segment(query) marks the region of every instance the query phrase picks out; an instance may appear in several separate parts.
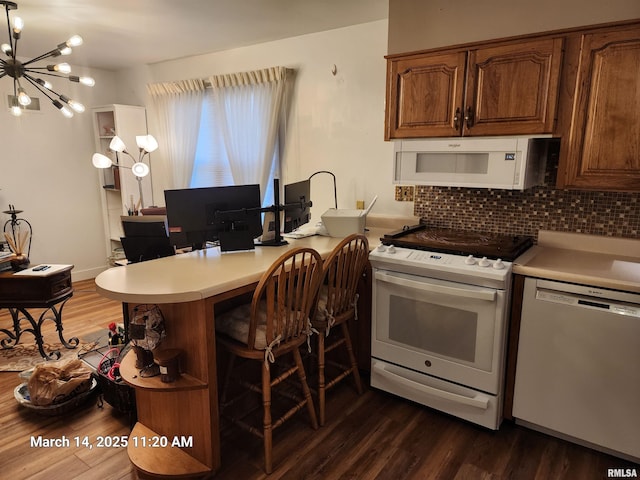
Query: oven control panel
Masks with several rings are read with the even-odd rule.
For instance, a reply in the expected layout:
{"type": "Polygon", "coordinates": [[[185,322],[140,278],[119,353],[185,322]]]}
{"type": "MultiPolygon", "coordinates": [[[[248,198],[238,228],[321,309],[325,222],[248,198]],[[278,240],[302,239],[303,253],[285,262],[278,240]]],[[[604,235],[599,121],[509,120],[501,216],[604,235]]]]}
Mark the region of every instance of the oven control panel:
{"type": "Polygon", "coordinates": [[[475,284],[474,278],[481,279],[488,279],[499,283],[506,282],[511,274],[511,263],[497,259],[478,258],[474,257],[406,248],[380,244],[370,252],[369,258],[373,266],[384,268],[389,270],[409,273],[437,278],[443,278],[449,274],[456,274],[456,281],[462,281],[475,284]]]}

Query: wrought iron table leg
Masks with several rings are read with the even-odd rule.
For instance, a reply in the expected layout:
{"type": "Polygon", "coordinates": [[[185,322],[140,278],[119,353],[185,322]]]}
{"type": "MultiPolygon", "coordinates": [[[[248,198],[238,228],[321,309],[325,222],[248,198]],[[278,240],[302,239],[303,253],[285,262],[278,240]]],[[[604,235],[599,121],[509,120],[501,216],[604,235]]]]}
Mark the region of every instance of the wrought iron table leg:
{"type": "MultiPolygon", "coordinates": [[[[62,312],[63,308],[66,303],[68,299],[65,299],[60,305],[58,310],[55,306],[50,307],[54,315],[54,319],[48,318],[55,321],[56,325],[56,329],[58,333],[59,338],[62,344],[68,349],[72,349],[78,346],[80,340],[76,337],[72,337],[67,341],[63,338],[62,312]]],[[[46,311],[41,315],[40,325],[46,318],[41,318],[45,315],[46,311]]]]}
{"type": "Polygon", "coordinates": [[[40,355],[46,360],[55,360],[59,359],[61,355],[59,351],[55,351],[48,354],[44,351],[43,344],[43,338],[41,330],[42,318],[46,313],[48,309],[42,313],[38,322],[36,322],[32,315],[28,311],[26,308],[19,307],[21,308],[10,308],[13,317],[18,319],[18,326],[19,330],[18,337],[25,333],[30,333],[34,336],[40,355]],[[21,320],[27,320],[32,328],[20,328],[19,324],[21,320]],[[19,318],[19,314],[22,314],[22,318],[19,318]]]}
{"type": "Polygon", "coordinates": [[[8,338],[3,338],[0,342],[0,346],[4,349],[10,349],[19,343],[20,337],[22,332],[19,325],[19,317],[13,309],[9,309],[10,313],[12,317],[13,325],[13,332],[6,329],[0,329],[0,332],[5,333],[8,338]]]}
{"type": "Polygon", "coordinates": [[[42,332],[42,326],[45,320],[51,320],[55,322],[57,333],[62,344],[68,349],[75,349],[79,343],[78,337],[72,337],[67,340],[63,338],[62,310],[68,298],[62,301],[57,309],[55,305],[43,310],[39,317],[37,322],[25,307],[12,308],[8,308],[11,314],[13,322],[13,332],[6,329],[0,329],[0,331],[6,334],[8,338],[5,338],[0,341],[2,348],[10,349],[18,344],[21,336],[25,333],[29,333],[33,335],[40,354],[46,360],[55,360],[59,359],[61,355],[59,350],[47,354],[44,349],[44,344],[42,332]],[[26,320],[31,326],[27,328],[21,328],[20,324],[22,320],[26,320]]]}

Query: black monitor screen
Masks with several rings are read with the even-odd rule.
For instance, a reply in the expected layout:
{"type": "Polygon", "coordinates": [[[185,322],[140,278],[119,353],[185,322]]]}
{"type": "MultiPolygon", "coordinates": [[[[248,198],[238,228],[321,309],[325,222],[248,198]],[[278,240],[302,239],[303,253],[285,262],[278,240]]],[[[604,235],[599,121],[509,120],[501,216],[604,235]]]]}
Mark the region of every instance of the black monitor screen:
{"type": "Polygon", "coordinates": [[[306,180],[295,183],[284,185],[285,211],[284,232],[288,233],[309,222],[310,218],[310,180],[306,180]]]}
{"type": "Polygon", "coordinates": [[[165,215],[146,215],[142,216],[121,216],[121,220],[125,237],[149,237],[166,236],[168,235],[166,219],[165,215]]]}
{"type": "Polygon", "coordinates": [[[247,230],[253,239],[262,233],[260,193],[259,184],[249,185],[169,190],[165,190],[165,201],[170,239],[172,244],[179,248],[189,246],[196,248],[202,248],[207,241],[214,242],[219,239],[219,232],[229,230],[247,230]]]}

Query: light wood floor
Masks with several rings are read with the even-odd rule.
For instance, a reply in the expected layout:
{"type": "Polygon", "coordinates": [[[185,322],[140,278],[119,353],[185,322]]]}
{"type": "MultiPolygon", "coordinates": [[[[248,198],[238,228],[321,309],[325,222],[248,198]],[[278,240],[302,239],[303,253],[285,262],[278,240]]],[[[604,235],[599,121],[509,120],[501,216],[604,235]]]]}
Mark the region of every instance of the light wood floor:
{"type": "MultiPolygon", "coordinates": [[[[640,466],[505,422],[499,431],[493,432],[369,388],[359,397],[347,382],[328,396],[328,423],[317,431],[310,429],[303,411],[274,434],[274,472],[268,479],[442,479],[449,480],[606,479],[608,468],[635,468],[640,476],[640,466]]],[[[127,418],[117,414],[107,405],[101,410],[93,403],[62,417],[42,417],[18,406],[13,397],[13,389],[21,382],[15,373],[0,373],[0,478],[61,480],[82,479],[136,479],[124,448],[73,447],[75,437],[88,437],[93,443],[101,435],[126,436],[130,431],[127,418]],[[71,440],[72,447],[35,448],[30,446],[30,438],[40,436],[59,439],[65,436],[71,440]]],[[[93,281],[75,283],[75,294],[63,310],[65,335],[82,336],[121,318],[121,305],[96,295],[93,281]]],[[[239,480],[268,478],[262,471],[262,446],[259,440],[230,427],[224,427],[222,433],[222,467],[214,478],[239,480]]],[[[0,312],[0,329],[10,326],[6,313],[0,312]]],[[[45,327],[47,338],[55,338],[53,327],[45,327]]]]}

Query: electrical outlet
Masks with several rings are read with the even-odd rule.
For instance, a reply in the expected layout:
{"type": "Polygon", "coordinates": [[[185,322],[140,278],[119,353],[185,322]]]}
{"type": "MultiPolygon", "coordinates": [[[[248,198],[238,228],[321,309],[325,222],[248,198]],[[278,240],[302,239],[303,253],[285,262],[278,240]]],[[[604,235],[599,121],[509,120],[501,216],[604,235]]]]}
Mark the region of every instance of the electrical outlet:
{"type": "Polygon", "coordinates": [[[365,204],[364,200],[356,200],[356,209],[364,210],[365,206],[365,204]]]}
{"type": "Polygon", "coordinates": [[[395,201],[414,201],[414,186],[395,186],[395,201]]]}

